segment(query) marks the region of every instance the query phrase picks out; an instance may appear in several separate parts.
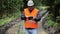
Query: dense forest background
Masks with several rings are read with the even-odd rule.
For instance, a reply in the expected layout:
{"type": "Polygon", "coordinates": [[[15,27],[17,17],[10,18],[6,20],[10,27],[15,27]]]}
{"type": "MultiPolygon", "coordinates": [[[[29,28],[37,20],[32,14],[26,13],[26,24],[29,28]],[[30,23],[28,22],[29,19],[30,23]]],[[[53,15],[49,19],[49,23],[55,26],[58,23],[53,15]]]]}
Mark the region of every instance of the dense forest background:
{"type": "MultiPolygon", "coordinates": [[[[1,26],[15,19],[20,16],[20,15],[23,10],[23,9],[27,7],[27,5],[26,5],[28,0],[0,0],[0,26],[1,26]]],[[[51,25],[58,23],[59,25],[60,23],[60,0],[33,0],[35,4],[35,7],[41,10],[45,8],[38,8],[43,6],[46,7],[46,6],[50,7],[45,10],[49,11],[49,13],[47,17],[47,19],[50,21],[46,21],[49,23],[47,24],[51,24],[48,26],[53,26],[51,25]],[[53,23],[53,24],[52,24],[52,23],[53,23]]]]}

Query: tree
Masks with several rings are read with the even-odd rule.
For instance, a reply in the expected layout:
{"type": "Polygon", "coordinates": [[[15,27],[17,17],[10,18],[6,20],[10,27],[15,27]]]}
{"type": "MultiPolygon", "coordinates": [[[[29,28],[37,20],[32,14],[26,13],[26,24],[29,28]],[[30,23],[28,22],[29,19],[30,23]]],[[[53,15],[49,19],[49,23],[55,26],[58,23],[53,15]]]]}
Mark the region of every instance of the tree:
{"type": "Polygon", "coordinates": [[[7,14],[8,17],[10,13],[10,15],[17,11],[16,9],[21,9],[19,8],[20,4],[20,0],[0,0],[0,18],[2,18],[3,14],[7,14]]]}

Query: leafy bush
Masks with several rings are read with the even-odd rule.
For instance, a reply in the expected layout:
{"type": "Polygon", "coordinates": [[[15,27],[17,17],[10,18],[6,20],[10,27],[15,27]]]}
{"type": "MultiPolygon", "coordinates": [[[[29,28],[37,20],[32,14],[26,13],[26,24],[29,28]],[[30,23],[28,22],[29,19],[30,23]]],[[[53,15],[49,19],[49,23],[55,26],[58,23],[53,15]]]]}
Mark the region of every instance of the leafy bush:
{"type": "Polygon", "coordinates": [[[54,15],[50,14],[46,17],[47,21],[46,25],[48,26],[52,26],[53,27],[57,26],[57,23],[52,20],[52,16],[54,15]]]}
{"type": "Polygon", "coordinates": [[[58,24],[56,23],[51,20],[47,20],[47,21],[46,25],[49,26],[50,26],[54,27],[58,24]]]}
{"type": "Polygon", "coordinates": [[[20,12],[19,10],[18,12],[14,13],[15,14],[10,17],[5,16],[7,15],[2,16],[5,18],[1,19],[0,20],[0,26],[4,25],[4,24],[8,23],[13,20],[14,20],[19,17],[21,13],[20,12]]]}

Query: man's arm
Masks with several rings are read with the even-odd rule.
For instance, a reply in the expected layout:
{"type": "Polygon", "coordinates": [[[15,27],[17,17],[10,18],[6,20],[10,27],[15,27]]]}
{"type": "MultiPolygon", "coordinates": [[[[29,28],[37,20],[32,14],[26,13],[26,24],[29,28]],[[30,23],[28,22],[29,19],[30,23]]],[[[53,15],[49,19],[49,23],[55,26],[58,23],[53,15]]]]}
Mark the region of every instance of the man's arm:
{"type": "Polygon", "coordinates": [[[24,12],[22,12],[21,17],[22,20],[25,20],[26,18],[24,14],[24,12]]]}
{"type": "Polygon", "coordinates": [[[38,12],[37,17],[37,18],[33,19],[37,22],[41,20],[40,12],[38,12]]]}

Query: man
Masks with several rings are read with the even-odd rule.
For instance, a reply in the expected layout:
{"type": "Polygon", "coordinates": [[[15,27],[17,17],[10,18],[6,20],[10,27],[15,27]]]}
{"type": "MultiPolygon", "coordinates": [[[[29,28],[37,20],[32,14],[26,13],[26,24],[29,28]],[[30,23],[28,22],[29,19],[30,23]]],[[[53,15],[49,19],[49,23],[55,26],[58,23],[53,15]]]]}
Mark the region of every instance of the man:
{"type": "Polygon", "coordinates": [[[41,19],[39,14],[39,10],[34,7],[34,4],[32,0],[29,0],[27,4],[28,8],[25,8],[21,16],[21,19],[24,20],[25,20],[25,26],[24,24],[25,28],[25,34],[38,34],[37,27],[38,29],[38,21],[41,19]]]}

